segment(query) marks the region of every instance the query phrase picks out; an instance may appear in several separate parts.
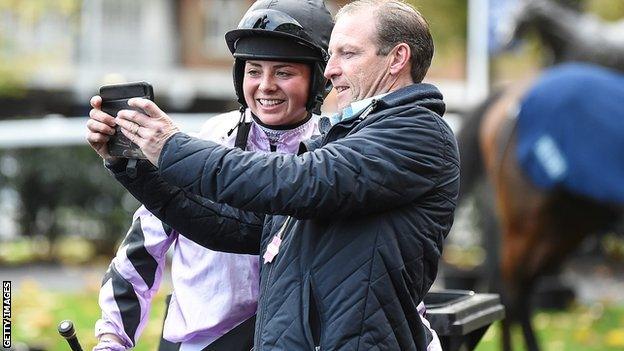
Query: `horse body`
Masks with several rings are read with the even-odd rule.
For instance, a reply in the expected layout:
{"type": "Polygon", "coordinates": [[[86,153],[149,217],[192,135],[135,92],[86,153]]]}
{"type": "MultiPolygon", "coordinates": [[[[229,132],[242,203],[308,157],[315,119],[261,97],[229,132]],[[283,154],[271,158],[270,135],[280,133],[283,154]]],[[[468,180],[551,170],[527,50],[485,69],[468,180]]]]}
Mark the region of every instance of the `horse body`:
{"type": "MultiPolygon", "coordinates": [[[[564,178],[550,189],[537,186],[529,176],[518,158],[519,135],[518,130],[519,118],[524,118],[521,109],[523,101],[540,83],[539,79],[519,83],[497,94],[477,110],[475,115],[465,121],[465,125],[459,133],[460,152],[464,156],[478,149],[484,172],[492,188],[500,234],[499,271],[501,283],[498,289],[506,305],[508,318],[503,324],[503,343],[506,350],[511,350],[509,331],[510,322],[519,322],[522,327],[528,350],[538,350],[538,344],[530,322],[531,311],[529,301],[536,280],[546,272],[560,265],[585,237],[603,230],[614,223],[623,212],[618,204],[578,193],[565,185],[564,178]]],[[[462,194],[469,192],[476,181],[474,158],[465,165],[462,158],[462,194]]],[[[566,84],[579,77],[564,75],[561,84],[566,84]]],[[[596,109],[595,113],[583,113],[581,117],[591,119],[602,111],[596,109]]],[[[618,171],[624,171],[624,156],[619,156],[618,171]]],[[[617,189],[610,189],[614,193],[624,189],[624,178],[617,189]]],[[[553,118],[544,108],[544,113],[537,118],[553,118]]],[[[578,98],[582,99],[587,93],[578,88],[578,98]]],[[[624,101],[624,91],[621,97],[614,102],[624,101]]],[[[552,89],[556,95],[557,90],[555,85],[552,89]]],[[[624,128],[620,138],[624,140],[624,128]]],[[[624,111],[619,118],[624,119],[624,111]]],[[[574,123],[571,117],[569,123],[574,123]]]]}

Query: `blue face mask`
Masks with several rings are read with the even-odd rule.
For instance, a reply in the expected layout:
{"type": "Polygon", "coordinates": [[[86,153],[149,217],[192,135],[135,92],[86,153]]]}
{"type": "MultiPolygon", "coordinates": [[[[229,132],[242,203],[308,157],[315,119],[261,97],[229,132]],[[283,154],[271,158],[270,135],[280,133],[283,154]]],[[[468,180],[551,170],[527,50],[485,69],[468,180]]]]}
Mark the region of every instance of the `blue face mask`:
{"type": "Polygon", "coordinates": [[[363,110],[370,105],[371,101],[375,99],[379,99],[388,94],[386,93],[380,94],[376,96],[353,102],[347,106],[341,111],[329,117],[332,125],[342,121],[348,120],[354,116],[359,114],[363,110]]]}

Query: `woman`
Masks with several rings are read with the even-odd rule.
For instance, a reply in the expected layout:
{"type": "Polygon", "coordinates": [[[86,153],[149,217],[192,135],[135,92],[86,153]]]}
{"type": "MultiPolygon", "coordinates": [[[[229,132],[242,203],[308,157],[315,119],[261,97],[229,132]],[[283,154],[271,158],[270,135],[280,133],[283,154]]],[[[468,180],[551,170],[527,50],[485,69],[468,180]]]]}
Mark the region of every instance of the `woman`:
{"type": "MultiPolygon", "coordinates": [[[[104,278],[99,300],[103,316],[96,324],[96,335],[100,342],[93,350],[124,350],[135,346],[139,336],[146,324],[151,301],[160,284],[167,250],[173,245],[172,270],[173,291],[163,331],[163,338],[174,344],[175,350],[249,350],[253,345],[253,318],[257,305],[259,278],[258,256],[218,252],[207,249],[187,239],[155,218],[144,206],[135,213],[132,226],[104,278]]],[[[312,113],[318,110],[326,92],[326,81],[322,74],[327,60],[327,46],[333,22],[322,1],[275,0],[270,1],[260,0],[247,11],[236,30],[226,33],[226,42],[235,59],[233,81],[241,110],[219,115],[208,120],[200,133],[200,137],[251,151],[296,153],[300,142],[317,133],[318,118],[312,113]]],[[[87,140],[112,170],[125,168],[126,160],[111,158],[105,144],[114,132],[114,118],[101,111],[101,97],[95,96],[92,100],[87,140]]]]}

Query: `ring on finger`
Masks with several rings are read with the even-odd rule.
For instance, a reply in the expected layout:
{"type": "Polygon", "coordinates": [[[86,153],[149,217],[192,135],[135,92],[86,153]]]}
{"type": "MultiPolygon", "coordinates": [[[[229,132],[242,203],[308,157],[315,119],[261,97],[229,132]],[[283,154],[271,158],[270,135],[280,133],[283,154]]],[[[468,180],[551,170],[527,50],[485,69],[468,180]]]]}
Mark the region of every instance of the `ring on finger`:
{"type": "Polygon", "coordinates": [[[140,125],[139,124],[135,124],[135,128],[133,132],[133,134],[138,135],[138,132],[140,128],[140,125]]]}

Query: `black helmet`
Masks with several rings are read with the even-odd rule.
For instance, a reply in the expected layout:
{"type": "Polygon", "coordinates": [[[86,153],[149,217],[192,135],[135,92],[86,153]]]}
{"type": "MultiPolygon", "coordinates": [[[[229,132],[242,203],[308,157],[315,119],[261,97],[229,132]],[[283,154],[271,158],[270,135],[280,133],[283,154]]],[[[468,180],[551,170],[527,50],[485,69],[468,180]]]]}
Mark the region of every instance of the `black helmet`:
{"type": "Polygon", "coordinates": [[[309,97],[305,108],[309,111],[318,112],[325,96],[329,90],[328,81],[322,76],[328,60],[327,49],[330,35],[333,28],[333,20],[325,5],[323,0],[258,0],[247,11],[240,22],[237,29],[227,32],[225,36],[228,47],[235,59],[233,71],[233,79],[236,93],[240,104],[246,106],[242,85],[244,73],[244,61],[249,60],[271,60],[308,63],[312,69],[309,97]]]}

